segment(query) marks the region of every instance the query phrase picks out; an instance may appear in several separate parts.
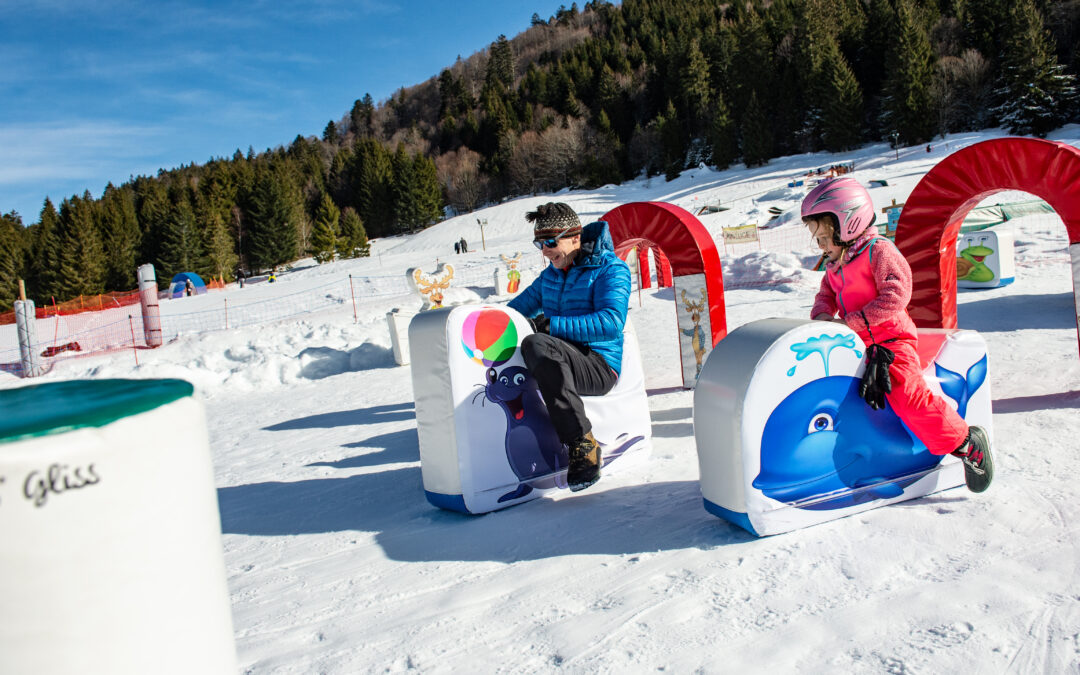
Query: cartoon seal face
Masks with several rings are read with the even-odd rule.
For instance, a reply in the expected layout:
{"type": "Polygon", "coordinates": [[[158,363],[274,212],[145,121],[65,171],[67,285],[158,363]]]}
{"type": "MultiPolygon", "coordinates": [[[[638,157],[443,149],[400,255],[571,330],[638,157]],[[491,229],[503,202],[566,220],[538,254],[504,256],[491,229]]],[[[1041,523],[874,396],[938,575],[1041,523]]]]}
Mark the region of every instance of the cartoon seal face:
{"type": "Polygon", "coordinates": [[[809,509],[836,509],[879,498],[898,496],[906,486],[918,478],[907,478],[931,468],[940,462],[941,457],[930,454],[923,444],[912,436],[890,407],[877,411],[869,407],[858,394],[859,379],[849,376],[831,376],[809,382],[788,395],[767,419],[761,442],[761,471],[752,484],[770,498],[809,509]],[[845,490],[844,497],[828,499],[828,494],[845,490]],[[796,503],[819,496],[825,499],[802,505],[796,503]],[[857,488],[867,488],[855,493],[846,492],[857,488]]]}
{"type": "MultiPolygon", "coordinates": [[[[521,482],[553,474],[566,467],[568,462],[566,447],[559,440],[533,378],[526,368],[519,366],[509,366],[500,371],[493,367],[486,370],[484,392],[486,399],[499,405],[506,417],[505,451],[510,467],[521,482]]],[[[514,494],[514,498],[528,493],[524,491],[514,494]]],[[[534,487],[547,487],[539,484],[534,487]]]]}

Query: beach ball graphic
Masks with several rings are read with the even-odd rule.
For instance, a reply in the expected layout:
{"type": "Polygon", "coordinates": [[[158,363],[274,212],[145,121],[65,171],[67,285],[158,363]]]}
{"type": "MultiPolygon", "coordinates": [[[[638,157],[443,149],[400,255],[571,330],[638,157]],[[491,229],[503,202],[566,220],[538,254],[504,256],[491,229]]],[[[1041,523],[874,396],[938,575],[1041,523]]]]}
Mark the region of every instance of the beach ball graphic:
{"type": "Polygon", "coordinates": [[[462,329],[462,343],[466,353],[472,360],[487,367],[499,366],[512,358],[517,349],[517,329],[510,316],[499,309],[484,309],[472,313],[465,319],[462,329]]]}

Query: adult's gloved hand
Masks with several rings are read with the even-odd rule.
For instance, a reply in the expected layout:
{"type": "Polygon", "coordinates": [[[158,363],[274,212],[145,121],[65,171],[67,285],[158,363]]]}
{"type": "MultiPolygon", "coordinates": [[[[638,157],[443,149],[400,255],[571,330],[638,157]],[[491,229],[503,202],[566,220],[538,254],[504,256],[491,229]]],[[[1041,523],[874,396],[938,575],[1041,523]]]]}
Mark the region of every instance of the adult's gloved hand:
{"type": "Polygon", "coordinates": [[[874,409],[879,410],[885,408],[885,395],[891,392],[891,380],[889,374],[889,367],[895,359],[895,354],[887,348],[875,343],[868,347],[866,353],[866,367],[860,385],[859,395],[874,409]]]}
{"type": "Polygon", "coordinates": [[[550,320],[542,313],[534,317],[528,319],[534,333],[548,333],[549,331],[550,320]]]}

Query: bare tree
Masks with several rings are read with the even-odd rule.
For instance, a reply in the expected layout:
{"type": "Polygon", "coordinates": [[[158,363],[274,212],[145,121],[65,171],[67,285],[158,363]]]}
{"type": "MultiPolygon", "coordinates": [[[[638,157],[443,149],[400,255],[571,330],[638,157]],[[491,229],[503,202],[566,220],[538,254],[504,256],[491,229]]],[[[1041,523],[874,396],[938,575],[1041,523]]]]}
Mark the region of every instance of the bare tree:
{"type": "Polygon", "coordinates": [[[481,156],[472,150],[463,147],[451,152],[446,153],[436,158],[436,168],[440,183],[445,190],[448,203],[459,212],[470,212],[486,200],[488,191],[488,178],[481,173],[479,168],[481,156]]]}
{"type": "Polygon", "coordinates": [[[507,167],[507,174],[514,188],[520,192],[534,194],[538,192],[554,190],[572,184],[577,170],[582,163],[585,145],[585,122],[578,118],[564,119],[562,124],[551,125],[542,132],[527,131],[515,140],[507,167]]]}
{"type": "Polygon", "coordinates": [[[953,84],[952,111],[947,126],[950,131],[976,130],[985,127],[991,120],[993,85],[990,75],[990,65],[980,52],[974,49],[964,50],[958,59],[948,61],[946,67],[951,72],[946,78],[953,84]]]}

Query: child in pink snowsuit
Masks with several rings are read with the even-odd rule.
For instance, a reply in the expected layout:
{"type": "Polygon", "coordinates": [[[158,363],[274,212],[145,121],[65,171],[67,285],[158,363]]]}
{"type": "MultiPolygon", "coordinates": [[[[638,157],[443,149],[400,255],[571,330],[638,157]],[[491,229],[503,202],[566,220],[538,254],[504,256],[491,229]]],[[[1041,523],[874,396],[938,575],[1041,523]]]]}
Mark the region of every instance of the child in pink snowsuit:
{"type": "Polygon", "coordinates": [[[906,310],[911,295],[912,279],[909,264],[891,241],[877,234],[873,204],[867,191],[854,178],[842,177],[823,182],[808,194],[802,205],[802,217],[829,261],[811,312],[813,319],[832,320],[836,316],[860,336],[867,346],[868,369],[876,366],[887,372],[884,398],[896,414],[934,455],[954,454],[964,460],[966,484],[974,493],[988,488],[994,474],[988,435],[979,426],[971,427],[940,397],[933,394],[924,381],[916,348],[918,331],[906,310]]]}

